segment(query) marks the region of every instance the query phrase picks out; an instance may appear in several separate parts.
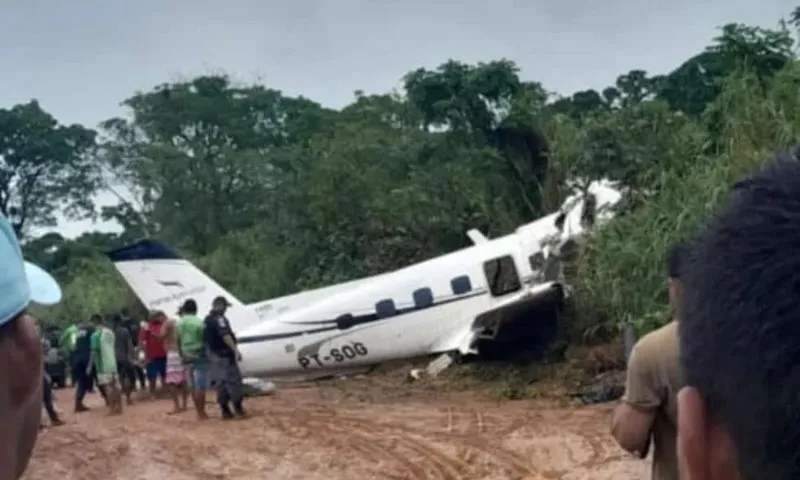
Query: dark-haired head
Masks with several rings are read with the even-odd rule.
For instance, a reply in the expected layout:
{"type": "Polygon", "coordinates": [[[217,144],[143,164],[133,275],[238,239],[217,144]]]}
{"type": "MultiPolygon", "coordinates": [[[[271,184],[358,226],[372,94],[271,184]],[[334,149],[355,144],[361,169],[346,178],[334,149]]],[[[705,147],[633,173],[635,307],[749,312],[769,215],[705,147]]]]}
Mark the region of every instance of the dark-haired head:
{"type": "Polygon", "coordinates": [[[687,387],[679,395],[679,450],[683,467],[692,479],[718,479],[739,478],[743,480],[800,478],[800,164],[785,151],[770,165],[736,186],[726,202],[692,246],[691,259],[680,274],[686,289],[681,304],[681,361],[687,387]]]}
{"type": "Polygon", "coordinates": [[[669,278],[676,279],[680,279],[683,268],[688,256],[689,250],[688,244],[683,242],[672,245],[667,253],[667,274],[669,278]]]}
{"type": "Polygon", "coordinates": [[[198,310],[197,305],[194,299],[187,299],[183,304],[180,309],[181,315],[196,315],[198,310]]]}
{"type": "Polygon", "coordinates": [[[95,326],[101,325],[103,322],[103,317],[99,314],[92,314],[90,318],[90,323],[95,326]]]}
{"type": "Polygon", "coordinates": [[[683,283],[681,280],[681,275],[689,253],[689,248],[687,243],[678,243],[671,246],[667,253],[667,268],[668,286],[670,306],[677,315],[680,309],[679,303],[683,292],[683,283]]]}
{"type": "Polygon", "coordinates": [[[114,327],[119,327],[123,325],[123,320],[122,315],[114,313],[116,314],[111,314],[109,317],[109,324],[114,327]]]}

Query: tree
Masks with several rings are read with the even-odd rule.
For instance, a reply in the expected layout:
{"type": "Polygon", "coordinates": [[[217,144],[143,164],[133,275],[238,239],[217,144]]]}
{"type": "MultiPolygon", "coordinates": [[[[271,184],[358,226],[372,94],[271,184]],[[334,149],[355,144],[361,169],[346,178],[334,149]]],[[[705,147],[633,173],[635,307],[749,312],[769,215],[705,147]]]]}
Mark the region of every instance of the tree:
{"type": "Polygon", "coordinates": [[[46,226],[56,224],[56,214],[63,208],[73,217],[91,215],[93,211],[92,197],[97,187],[97,178],[94,163],[95,132],[76,124],[67,126],[59,124],[54,117],[42,109],[37,101],[33,100],[28,103],[17,105],[9,109],[0,109],[0,213],[9,218],[18,236],[23,236],[29,226],[46,226]]]}
{"type": "Polygon", "coordinates": [[[308,141],[313,133],[322,129],[328,112],[315,103],[301,98],[295,99],[284,97],[280,92],[257,86],[240,88],[232,85],[226,76],[205,76],[187,82],[162,85],[150,92],[137,94],[123,103],[132,110],[132,119],[111,119],[102,124],[110,139],[103,144],[105,164],[116,177],[125,179],[140,201],[124,203],[121,208],[106,211],[106,216],[113,216],[130,228],[143,229],[142,223],[148,223],[147,229],[195,252],[210,253],[224,233],[248,228],[264,216],[270,207],[270,194],[276,188],[275,169],[288,169],[293,166],[270,161],[287,158],[280,151],[308,141]]]}
{"type": "Polygon", "coordinates": [[[662,99],[666,100],[673,109],[680,110],[694,116],[701,114],[717,97],[721,91],[723,79],[740,69],[751,71],[763,80],[769,79],[793,59],[793,39],[787,29],[773,30],[739,24],[727,24],[721,28],[721,34],[714,39],[714,43],[698,54],[690,58],[676,69],[664,77],[659,95],[662,99]]]}
{"type": "Polygon", "coordinates": [[[450,60],[433,69],[419,68],[407,73],[400,92],[370,95],[358,91],[350,104],[335,112],[302,97],[292,98],[266,86],[233,84],[225,75],[207,76],[161,85],[127,99],[128,116],[105,122],[99,153],[103,185],[124,200],[102,214],[118,219],[125,229],[120,235],[87,235],[71,240],[52,235],[26,242],[26,255],[54,269],[64,282],[67,299],[59,311],[68,317],[117,307],[131,301],[102,251],[143,236],[156,236],[174,246],[243,300],[257,300],[398,268],[471,244],[464,232],[475,227],[491,237],[504,235],[560,206],[566,194],[600,177],[618,181],[626,194],[623,215],[583,243],[575,281],[579,314],[567,322],[575,334],[610,332],[618,321],[628,318],[649,329],[664,320],[663,255],[667,245],[692,233],[730,188],[730,183],[756,166],[768,151],[796,140],[800,128],[799,69],[791,36],[786,32],[733,24],[723,27],[713,43],[663,76],[636,68],[619,74],[612,85],[553,98],[536,79],[524,79],[510,59],[474,64],[450,60]]]}

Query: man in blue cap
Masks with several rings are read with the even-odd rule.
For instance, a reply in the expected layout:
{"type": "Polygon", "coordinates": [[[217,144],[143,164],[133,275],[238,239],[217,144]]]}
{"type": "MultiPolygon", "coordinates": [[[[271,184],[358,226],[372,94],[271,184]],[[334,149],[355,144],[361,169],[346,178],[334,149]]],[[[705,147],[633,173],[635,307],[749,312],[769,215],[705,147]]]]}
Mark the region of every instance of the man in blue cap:
{"type": "Polygon", "coordinates": [[[26,468],[38,435],[42,404],[43,352],[36,320],[25,311],[31,303],[51,305],[61,300],[61,290],[55,280],[42,269],[23,260],[20,244],[11,225],[5,217],[0,216],[0,426],[0,480],[14,480],[20,477],[26,468]]]}

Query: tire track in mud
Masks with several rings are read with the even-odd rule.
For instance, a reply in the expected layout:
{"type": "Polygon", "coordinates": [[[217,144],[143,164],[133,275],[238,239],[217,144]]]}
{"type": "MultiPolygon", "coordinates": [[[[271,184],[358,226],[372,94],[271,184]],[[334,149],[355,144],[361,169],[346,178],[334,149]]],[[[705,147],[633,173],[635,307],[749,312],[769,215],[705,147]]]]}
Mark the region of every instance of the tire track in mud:
{"type": "Polygon", "coordinates": [[[605,423],[597,420],[602,411],[544,406],[533,402],[506,403],[465,401],[389,402],[381,404],[308,401],[298,395],[265,399],[251,403],[252,418],[245,422],[196,421],[193,414],[166,416],[169,405],[133,407],[123,417],[103,418],[92,414],[75,424],[44,431],[36,455],[45,465],[25,480],[43,480],[59,475],[84,480],[110,478],[154,478],[166,475],[177,480],[189,479],[268,478],[270,474],[285,474],[297,478],[382,478],[398,480],[544,479],[583,478],[595,468],[624,459],[606,438],[605,423]],[[144,461],[146,469],[134,469],[144,461]],[[223,436],[233,440],[220,443],[223,436]]]}
{"type": "MultiPolygon", "coordinates": [[[[371,460],[381,459],[400,466],[408,476],[400,477],[419,479],[435,478],[445,480],[469,478],[501,470],[516,478],[539,473],[526,459],[514,453],[493,445],[480,438],[476,438],[471,430],[481,430],[486,427],[482,416],[477,412],[470,413],[473,420],[465,431],[451,434],[446,431],[423,431],[392,422],[371,421],[359,416],[319,410],[298,412],[282,420],[283,425],[275,426],[289,432],[301,422],[303,428],[315,431],[314,439],[323,443],[334,443],[334,447],[346,444],[348,448],[369,454],[371,460]],[[450,455],[442,448],[442,444],[455,449],[455,455],[450,455]],[[482,459],[482,466],[476,463],[482,459]],[[289,426],[289,421],[295,425],[289,426]]],[[[434,413],[429,423],[439,420],[434,413]]]]}
{"type": "MultiPolygon", "coordinates": [[[[606,433],[597,421],[596,414],[570,409],[523,410],[500,416],[486,415],[479,409],[464,407],[449,407],[440,411],[446,419],[446,428],[440,430],[432,429],[419,430],[397,420],[380,421],[368,420],[363,416],[350,413],[322,412],[311,412],[309,418],[321,422],[369,432],[379,431],[403,436],[417,447],[440,461],[446,458],[459,475],[496,473],[499,469],[514,477],[536,476],[540,478],[559,479],[578,470],[588,470],[624,459],[625,455],[621,452],[614,455],[604,439],[606,433]],[[545,431],[557,436],[568,435],[549,448],[559,449],[566,454],[568,466],[563,468],[534,465],[530,454],[523,455],[496,443],[508,435],[543,421],[547,423],[545,431]],[[455,448],[455,455],[450,456],[435,444],[442,444],[455,448]],[[575,454],[579,451],[585,451],[586,455],[579,456],[575,454]],[[559,424],[568,428],[559,432],[559,424]]],[[[436,414],[431,411],[429,424],[434,423],[436,414]]],[[[536,428],[530,432],[535,436],[536,428]]]]}
{"type": "Polygon", "coordinates": [[[362,425],[345,420],[337,414],[323,411],[306,411],[308,410],[281,415],[271,414],[268,423],[290,435],[297,435],[336,450],[346,449],[357,451],[366,459],[382,466],[382,474],[387,474],[391,477],[409,479],[422,479],[435,478],[443,480],[454,480],[461,479],[462,466],[431,446],[408,436],[389,431],[377,424],[362,425]],[[386,466],[393,467],[390,472],[386,472],[386,466]]]}
{"type": "MultiPolygon", "coordinates": [[[[166,409],[157,416],[137,417],[137,431],[144,425],[147,432],[160,432],[158,439],[148,438],[143,442],[139,442],[134,437],[135,447],[148,462],[160,464],[166,470],[162,475],[178,472],[191,478],[214,480],[233,478],[242,478],[247,475],[252,475],[253,471],[228,458],[232,452],[247,454],[266,455],[272,452],[264,448],[262,443],[257,441],[244,444],[237,443],[235,449],[231,448],[224,439],[230,436],[230,429],[245,426],[240,423],[224,425],[224,437],[220,436],[219,426],[214,419],[200,423],[190,412],[185,416],[167,416],[166,409]]],[[[249,427],[243,432],[234,432],[234,436],[251,433],[249,427]]]]}

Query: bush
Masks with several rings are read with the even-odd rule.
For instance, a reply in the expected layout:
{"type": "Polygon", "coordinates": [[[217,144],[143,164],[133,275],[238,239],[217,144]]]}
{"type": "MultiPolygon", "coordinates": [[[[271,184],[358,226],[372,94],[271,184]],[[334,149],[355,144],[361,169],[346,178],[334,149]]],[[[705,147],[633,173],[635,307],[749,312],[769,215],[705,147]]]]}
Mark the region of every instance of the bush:
{"type": "Polygon", "coordinates": [[[577,319],[576,330],[589,336],[615,329],[621,322],[634,322],[641,334],[669,321],[665,283],[665,253],[672,243],[689,238],[699,228],[737,180],[762,165],[775,149],[787,147],[797,140],[800,132],[800,97],[797,89],[800,84],[800,67],[794,62],[765,84],[752,73],[740,72],[727,80],[722,93],[695,128],[702,132],[702,145],[697,142],[698,136],[690,134],[675,139],[687,146],[682,154],[692,161],[676,160],[685,170],[671,169],[659,189],[636,210],[601,229],[587,244],[580,268],[581,278],[577,296],[582,313],[577,319]],[[700,151],[713,143],[718,145],[712,153],[700,151]]]}

